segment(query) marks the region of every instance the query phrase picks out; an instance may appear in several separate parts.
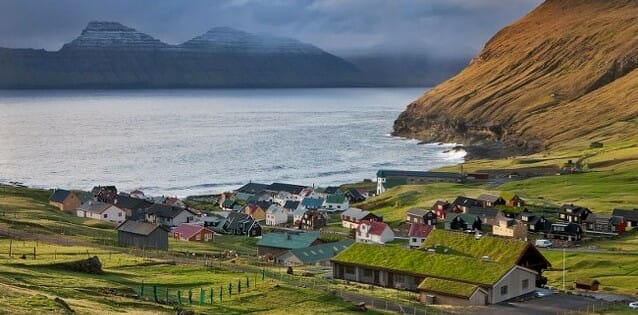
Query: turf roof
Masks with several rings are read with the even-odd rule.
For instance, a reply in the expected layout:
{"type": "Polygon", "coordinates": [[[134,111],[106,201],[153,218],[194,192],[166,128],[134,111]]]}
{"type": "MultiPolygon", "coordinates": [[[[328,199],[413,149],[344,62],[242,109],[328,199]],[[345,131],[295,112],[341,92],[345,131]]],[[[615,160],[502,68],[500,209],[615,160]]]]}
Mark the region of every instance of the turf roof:
{"type": "Polygon", "coordinates": [[[515,265],[528,246],[528,243],[522,240],[484,236],[477,241],[474,234],[467,234],[449,231],[440,229],[436,229],[430,233],[422,245],[422,248],[443,247],[447,248],[453,252],[480,259],[484,256],[488,256],[489,259],[507,265],[515,265]]]}
{"type": "Polygon", "coordinates": [[[420,290],[437,292],[469,298],[479,287],[478,285],[465,283],[463,282],[453,281],[437,278],[429,277],[424,279],[418,287],[420,290]]]}
{"type": "Polygon", "coordinates": [[[512,268],[515,264],[505,264],[494,261],[484,261],[479,258],[458,255],[451,252],[445,253],[433,253],[421,250],[410,250],[397,247],[389,247],[369,244],[357,243],[344,250],[332,259],[333,262],[380,268],[411,274],[451,279],[473,283],[489,285],[493,285],[512,268]]]}

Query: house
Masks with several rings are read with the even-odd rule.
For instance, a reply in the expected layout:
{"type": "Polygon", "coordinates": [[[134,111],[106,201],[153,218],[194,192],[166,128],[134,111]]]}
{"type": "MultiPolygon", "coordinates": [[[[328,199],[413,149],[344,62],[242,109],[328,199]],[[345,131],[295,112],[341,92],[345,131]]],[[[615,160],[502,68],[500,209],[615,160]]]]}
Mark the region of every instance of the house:
{"type": "Polygon", "coordinates": [[[325,200],[323,204],[323,208],[329,211],[344,211],[349,208],[349,202],[345,195],[346,194],[338,193],[336,194],[328,195],[325,200]]]}
{"type": "Polygon", "coordinates": [[[190,210],[183,208],[160,204],[154,204],[150,207],[144,211],[146,221],[151,223],[162,224],[168,226],[177,226],[183,223],[189,223],[194,221],[195,214],[190,210]]]}
{"type": "Polygon", "coordinates": [[[527,225],[520,221],[503,216],[499,216],[497,224],[492,226],[492,234],[494,235],[513,238],[523,240],[527,240],[527,235],[528,229],[527,225]]]}
{"type": "Polygon", "coordinates": [[[284,203],[283,207],[285,210],[288,217],[293,217],[296,210],[300,208],[300,201],[297,201],[289,200],[284,203]]]}
{"type": "Polygon", "coordinates": [[[448,230],[474,231],[481,230],[482,228],[482,222],[480,218],[476,215],[462,213],[460,214],[449,214],[445,219],[445,229],[448,230]]]}
{"type": "Polygon", "coordinates": [[[294,225],[298,226],[300,225],[304,215],[308,210],[302,207],[301,207],[294,211],[293,216],[293,221],[294,225]]]}
{"type": "Polygon", "coordinates": [[[578,224],[582,224],[591,212],[588,208],[578,206],[571,204],[566,204],[560,207],[558,212],[558,216],[559,220],[567,222],[572,222],[578,224]]]}
{"type": "Polygon", "coordinates": [[[260,224],[250,216],[240,212],[229,212],[227,216],[219,221],[216,225],[212,226],[213,230],[218,233],[234,235],[244,235],[252,237],[262,236],[262,229],[260,224]]]}
{"type": "Polygon", "coordinates": [[[519,195],[512,193],[504,192],[499,196],[505,201],[505,205],[509,207],[523,207],[525,204],[524,200],[518,196],[519,195]]]}
{"type": "Polygon", "coordinates": [[[356,242],[369,243],[384,244],[393,240],[394,240],[394,233],[391,229],[385,222],[369,221],[365,220],[360,222],[356,232],[356,242]]]}
{"type": "Polygon", "coordinates": [[[496,206],[497,205],[504,205],[506,204],[505,200],[501,197],[499,196],[495,196],[486,194],[482,194],[477,198],[475,199],[482,203],[481,207],[487,208],[496,206]]]}
{"type": "Polygon", "coordinates": [[[420,223],[411,223],[410,228],[408,233],[409,241],[409,246],[412,248],[416,248],[420,247],[432,230],[436,229],[435,225],[431,225],[420,223]]]}
{"type": "Polygon", "coordinates": [[[365,201],[368,197],[366,197],[367,193],[363,193],[359,190],[355,189],[350,189],[345,192],[346,199],[351,203],[356,203],[365,201]]]}
{"type": "Polygon", "coordinates": [[[135,198],[141,199],[145,199],[145,195],[144,192],[138,189],[131,191],[129,194],[130,197],[135,198]]]}
{"type": "Polygon", "coordinates": [[[183,201],[176,197],[167,197],[163,202],[163,204],[170,206],[181,207],[185,207],[185,205],[183,201]]]}
{"type": "Polygon", "coordinates": [[[574,281],[575,287],[577,289],[592,291],[598,291],[600,283],[598,280],[594,280],[587,278],[579,278],[574,281]]]}
{"type": "Polygon", "coordinates": [[[48,199],[50,205],[54,206],[63,211],[72,212],[76,210],[81,204],[79,197],[74,193],[70,191],[61,189],[56,189],[48,199]]]}
{"type": "Polygon", "coordinates": [[[281,265],[287,266],[304,265],[329,265],[330,259],[354,243],[354,240],[348,239],[340,241],[315,245],[308,247],[288,250],[275,257],[275,263],[281,265]]]}
{"type": "Polygon", "coordinates": [[[342,226],[346,228],[354,229],[358,228],[360,222],[364,220],[371,221],[376,221],[383,222],[383,216],[378,216],[373,213],[356,208],[351,208],[341,213],[342,226]]]}
{"type": "Polygon", "coordinates": [[[308,210],[316,210],[321,208],[324,202],[324,198],[316,198],[308,197],[303,199],[301,203],[302,207],[308,210]]]}
{"type": "Polygon", "coordinates": [[[236,201],[233,199],[228,198],[224,200],[221,205],[222,209],[229,211],[231,211],[236,204],[236,201]]]}
{"type": "Polygon", "coordinates": [[[482,224],[494,225],[498,223],[498,217],[501,212],[497,209],[493,208],[471,207],[466,211],[466,213],[478,216],[481,220],[482,224]]]}
{"type": "Polygon", "coordinates": [[[117,223],[121,223],[126,220],[126,215],[125,211],[114,205],[98,201],[89,200],[81,205],[76,211],[76,215],[80,217],[113,222],[117,223]]]}
{"type": "Polygon", "coordinates": [[[168,250],[168,229],[160,225],[143,222],[139,222],[130,220],[126,220],[117,227],[118,237],[118,246],[123,247],[134,247],[144,249],[149,249],[168,250]]]}
{"type": "Polygon", "coordinates": [[[463,212],[460,210],[455,208],[453,205],[446,201],[436,201],[434,205],[430,209],[435,212],[437,218],[444,220],[448,212],[463,212]]]}
{"type": "Polygon", "coordinates": [[[183,223],[172,230],[173,237],[178,240],[188,241],[207,242],[214,240],[214,231],[201,225],[187,223],[183,223]]]}
{"type": "Polygon", "coordinates": [[[116,197],[118,192],[116,187],[112,185],[108,186],[94,186],[91,192],[95,200],[107,203],[112,203],[114,198],[116,197]]]}
{"type": "Polygon", "coordinates": [[[282,207],[276,204],[272,204],[266,211],[266,225],[271,226],[275,226],[285,224],[287,223],[288,219],[287,211],[282,207]]]}
{"type": "Polygon", "coordinates": [[[453,212],[457,212],[457,211],[465,213],[472,207],[481,207],[482,203],[479,201],[475,199],[462,196],[458,196],[452,203],[452,205],[457,209],[453,212]]]}
{"type": "Polygon", "coordinates": [[[303,215],[298,225],[298,229],[309,230],[317,230],[323,228],[327,223],[328,219],[325,214],[317,210],[307,210],[303,215]]]}
{"type": "Polygon", "coordinates": [[[283,191],[289,193],[290,199],[286,200],[294,200],[298,201],[304,199],[301,195],[302,191],[308,187],[304,186],[296,185],[291,184],[279,183],[273,183],[266,188],[266,190],[271,192],[278,193],[283,191]]]}
{"type": "Polygon", "coordinates": [[[546,237],[552,239],[560,239],[570,241],[577,241],[582,238],[583,230],[580,224],[572,223],[574,222],[565,223],[561,223],[557,223],[551,224],[549,232],[546,233],[546,237]]]}
{"type": "Polygon", "coordinates": [[[481,305],[498,303],[531,293],[546,280],[541,273],[551,265],[534,246],[524,241],[486,236],[477,241],[473,236],[436,229],[432,231],[422,246],[425,250],[411,250],[398,247],[386,247],[357,243],[344,250],[332,259],[334,278],[391,288],[420,292],[419,300],[432,304],[481,305]]]}
{"type": "Polygon", "coordinates": [[[113,201],[113,204],[125,211],[127,218],[140,219],[143,215],[143,211],[154,204],[144,199],[136,198],[123,195],[119,194],[121,195],[117,195],[113,201]]]}
{"type": "Polygon", "coordinates": [[[631,210],[617,209],[613,209],[612,216],[616,216],[623,217],[626,223],[626,226],[631,228],[636,227],[638,226],[638,209],[631,210]]]}
{"type": "Polygon", "coordinates": [[[529,212],[525,209],[524,211],[519,214],[516,218],[527,226],[528,232],[540,233],[549,231],[551,225],[551,221],[547,220],[544,216],[540,215],[532,214],[534,213],[529,212]]]}
{"type": "Polygon", "coordinates": [[[405,185],[410,185],[425,184],[435,182],[462,182],[464,178],[462,174],[457,173],[439,172],[406,171],[400,170],[379,170],[377,173],[377,195],[380,195],[388,189],[396,186],[405,185]]]}
{"type": "Polygon", "coordinates": [[[626,230],[626,222],[622,216],[600,216],[592,213],[588,215],[584,222],[585,233],[599,234],[616,235],[623,234],[626,230]]]}
{"type": "Polygon", "coordinates": [[[236,192],[241,193],[246,193],[254,195],[264,191],[268,189],[269,185],[266,184],[254,183],[251,182],[235,190],[236,192]]]}
{"type": "Polygon", "coordinates": [[[251,216],[256,220],[264,220],[266,217],[266,210],[273,204],[267,201],[259,201],[261,202],[249,203],[244,209],[244,213],[251,216]]]}
{"type": "Polygon", "coordinates": [[[319,239],[320,233],[317,231],[304,232],[300,231],[288,231],[281,233],[276,232],[263,234],[262,238],[257,242],[258,252],[258,256],[263,256],[274,257],[288,250],[293,249],[307,248],[313,245],[320,244],[321,240],[319,239]]]}
{"type": "Polygon", "coordinates": [[[427,210],[416,208],[414,208],[407,211],[406,216],[406,221],[409,223],[415,223],[429,225],[436,225],[437,221],[437,216],[435,212],[431,210],[427,210]]]}

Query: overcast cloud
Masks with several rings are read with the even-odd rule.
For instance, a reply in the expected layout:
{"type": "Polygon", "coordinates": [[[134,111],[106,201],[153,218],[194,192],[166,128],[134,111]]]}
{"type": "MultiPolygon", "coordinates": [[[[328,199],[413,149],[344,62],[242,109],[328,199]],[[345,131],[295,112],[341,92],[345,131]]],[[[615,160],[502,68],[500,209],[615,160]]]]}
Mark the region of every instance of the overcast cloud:
{"type": "Polygon", "coordinates": [[[373,51],[404,52],[444,56],[470,56],[476,54],[495,32],[521,17],[539,4],[541,0],[420,0],[204,0],[103,0],[1,0],[0,5],[0,46],[16,48],[43,48],[49,50],[56,50],[80,34],[88,21],[95,20],[117,21],[171,44],[178,44],[217,26],[227,26],[255,33],[266,33],[292,37],[311,43],[336,54],[364,53],[373,51]]]}

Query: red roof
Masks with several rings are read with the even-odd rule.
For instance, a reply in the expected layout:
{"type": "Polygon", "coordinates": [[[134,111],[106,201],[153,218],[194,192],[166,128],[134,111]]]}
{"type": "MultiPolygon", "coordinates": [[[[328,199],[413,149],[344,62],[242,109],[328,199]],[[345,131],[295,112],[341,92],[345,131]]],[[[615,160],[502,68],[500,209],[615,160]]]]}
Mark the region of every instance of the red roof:
{"type": "Polygon", "coordinates": [[[427,225],[419,223],[412,223],[410,227],[409,234],[408,232],[409,237],[419,237],[423,238],[427,237],[430,233],[435,227],[432,225],[427,225]]]}
{"type": "Polygon", "coordinates": [[[362,220],[359,225],[358,229],[361,229],[362,225],[366,225],[370,226],[368,229],[368,233],[374,235],[381,235],[385,229],[390,227],[385,223],[383,222],[372,221],[366,220],[362,220]]]}
{"type": "Polygon", "coordinates": [[[176,197],[171,197],[167,198],[164,202],[164,204],[169,205],[174,205],[180,200],[176,197]]]}
{"type": "Polygon", "coordinates": [[[179,233],[180,238],[184,238],[189,239],[198,233],[202,230],[205,229],[212,233],[214,232],[202,226],[198,225],[184,223],[174,228],[172,232],[175,234],[175,233],[179,233]]]}

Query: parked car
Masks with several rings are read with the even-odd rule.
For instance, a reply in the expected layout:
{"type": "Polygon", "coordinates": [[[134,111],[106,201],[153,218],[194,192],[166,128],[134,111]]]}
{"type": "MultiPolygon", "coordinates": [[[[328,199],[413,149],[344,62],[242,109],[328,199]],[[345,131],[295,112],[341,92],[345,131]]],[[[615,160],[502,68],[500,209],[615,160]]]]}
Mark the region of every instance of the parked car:
{"type": "Polygon", "coordinates": [[[535,245],[535,246],[541,248],[545,248],[552,247],[553,245],[553,244],[550,240],[544,239],[543,239],[536,240],[535,245]]]}
{"type": "Polygon", "coordinates": [[[632,309],[638,309],[638,301],[633,302],[629,303],[629,307],[632,309]]]}

